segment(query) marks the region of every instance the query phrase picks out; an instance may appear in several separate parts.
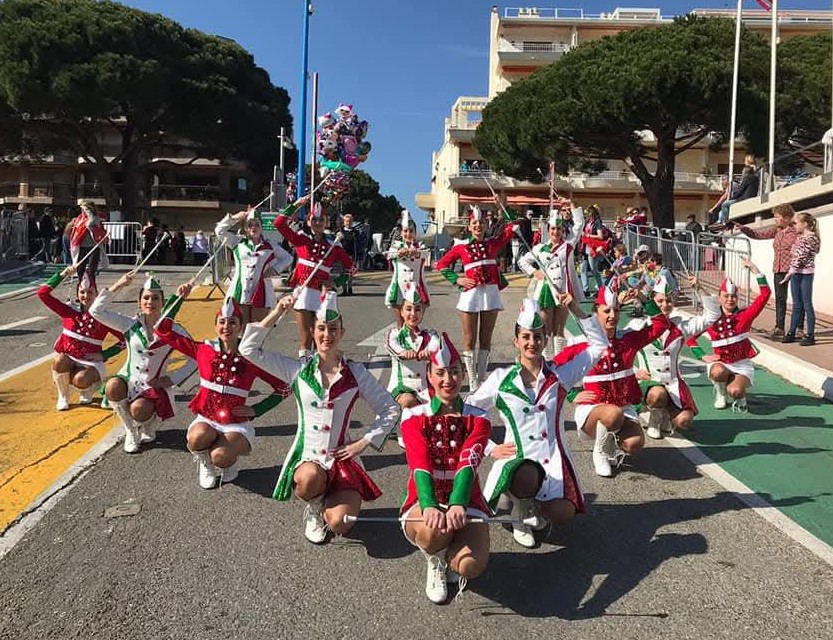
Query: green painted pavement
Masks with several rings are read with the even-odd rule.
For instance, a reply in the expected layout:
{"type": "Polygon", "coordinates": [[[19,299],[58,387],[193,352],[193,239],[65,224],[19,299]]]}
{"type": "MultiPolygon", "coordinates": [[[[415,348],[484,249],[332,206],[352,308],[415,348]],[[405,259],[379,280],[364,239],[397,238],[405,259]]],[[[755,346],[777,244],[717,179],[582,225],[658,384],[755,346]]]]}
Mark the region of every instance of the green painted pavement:
{"type": "MultiPolygon", "coordinates": [[[[685,436],[716,464],[762,497],[799,525],[828,544],[833,545],[833,406],[790,382],[757,366],[755,380],[748,399],[749,413],[735,413],[731,409],[717,410],[713,408],[713,384],[706,378],[705,363],[695,360],[688,348],[683,355],[682,369],[700,410],[693,429],[685,436]]],[[[577,323],[571,318],[567,329],[576,336],[580,332],[577,323]]],[[[703,338],[700,345],[709,353],[708,339],[703,338]]],[[[625,324],[631,319],[624,313],[620,324],[625,324]]]]}

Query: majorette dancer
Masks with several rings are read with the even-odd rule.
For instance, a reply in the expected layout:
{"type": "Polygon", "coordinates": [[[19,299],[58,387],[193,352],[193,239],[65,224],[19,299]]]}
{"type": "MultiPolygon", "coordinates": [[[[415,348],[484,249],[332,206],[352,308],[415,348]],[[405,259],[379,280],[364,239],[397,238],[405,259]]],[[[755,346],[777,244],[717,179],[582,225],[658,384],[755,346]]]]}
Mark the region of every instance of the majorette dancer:
{"type": "Polygon", "coordinates": [[[89,271],[89,282],[93,285],[102,260],[107,261],[106,248],[102,244],[98,249],[79,263],[80,258],[96,245],[103,240],[107,233],[103,225],[103,219],[97,214],[94,203],[84,201],[80,206],[80,214],[71,221],[70,244],[70,253],[73,263],[77,265],[77,274],[80,281],[89,271]]]}
{"type": "Polygon", "coordinates": [[[385,305],[392,309],[398,327],[402,328],[402,318],[399,312],[399,308],[403,303],[405,291],[409,284],[415,287],[424,310],[430,303],[428,290],[424,280],[424,271],[425,259],[421,256],[425,246],[416,242],[416,227],[407,210],[403,210],[400,223],[401,233],[401,240],[394,240],[386,254],[391,263],[393,270],[392,278],[385,295],[385,305]]]}
{"type": "Polygon", "coordinates": [[[72,306],[56,299],[51,292],[66,278],[74,274],[77,267],[70,266],[55,274],[38,289],[37,296],[49,309],[60,316],[63,328],[53,347],[55,354],[52,366],[52,375],[58,394],[56,409],[62,411],[69,409],[69,396],[71,386],[78,391],[80,405],[92,404],[95,391],[105,376],[105,361],[123,349],[119,344],[102,351],[103,342],[108,334],[112,334],[119,343],[124,339],[121,333],[114,331],[91,316],[88,309],[98,293],[90,270],[86,270],[82,278],[78,280],[76,294],[79,306],[72,306]]]}
{"type": "Polygon", "coordinates": [[[386,335],[386,347],[391,357],[391,375],[387,389],[403,408],[413,407],[428,399],[427,363],[430,358],[431,348],[436,346],[437,334],[433,329],[420,329],[424,308],[419,291],[413,283],[407,283],[403,295],[403,301],[398,310],[401,315],[402,323],[401,328],[391,328],[386,335]]]}
{"type": "Polygon", "coordinates": [[[575,248],[581,236],[581,230],[584,223],[583,210],[579,207],[572,207],[569,200],[565,199],[560,202],[560,207],[571,209],[573,223],[569,233],[564,235],[565,221],[558,209],[550,210],[548,222],[548,233],[549,241],[534,246],[519,259],[519,266],[526,274],[534,278],[534,289],[532,296],[538,303],[544,322],[544,328],[547,335],[544,352],[545,357],[550,357],[560,352],[566,344],[564,333],[568,317],[568,310],[558,303],[558,293],[568,293],[573,297],[582,300],[582,292],[575,266],[575,248]],[[551,283],[557,287],[558,291],[553,291],[551,283]]]}
{"type": "Polygon", "coordinates": [[[468,228],[471,235],[467,241],[454,246],[438,261],[437,267],[448,281],[458,286],[461,292],[457,308],[460,312],[463,337],[463,349],[461,358],[469,378],[469,387],[473,391],[485,377],[491,346],[491,342],[498,314],[503,308],[500,291],[508,285],[498,268],[498,256],[506,244],[510,242],[516,227],[516,221],[509,221],[500,235],[485,240],[486,227],[481,210],[475,206],[470,211],[468,228]],[[457,274],[453,268],[458,259],[463,263],[464,275],[457,274]]]}
{"type": "MultiPolygon", "coordinates": [[[[165,302],[162,288],[156,277],[148,276],[141,289],[138,301],[139,313],[134,316],[127,316],[110,309],[118,292],[131,284],[134,277],[133,272],[127,272],[108,289],[103,290],[91,305],[89,313],[100,322],[125,336],[127,359],[119,372],[104,385],[106,398],[125,430],[124,450],[128,453],[138,453],[141,444],[155,441],[157,420],[164,421],[174,417],[174,405],[170,387],[184,382],[196,369],[196,363],[190,359],[169,375],[166,368],[173,349],[154,335],[154,327],[163,313],[174,319],[183,299],[172,296],[165,302]]],[[[185,337],[191,338],[181,325],[173,324],[173,330],[185,337]]],[[[178,296],[188,292],[188,284],[178,288],[178,296]]]]}
{"type": "Polygon", "coordinates": [[[218,311],[215,322],[216,340],[197,342],[175,331],[173,321],[166,315],[155,331],[159,339],[196,362],[200,378],[200,389],[188,405],[196,417],[187,429],[187,446],[199,463],[199,485],[205,489],[215,488],[219,477],[224,484],[237,478],[239,457],[250,454],[255,438],[255,430],[250,421],[278,405],[289,393],[289,387],[285,382],[263,371],[243,358],[237,350],[242,327],[242,311],[234,298],[227,297],[218,311]],[[273,388],[274,392],[261,401],[249,407],[246,403],[250,390],[259,377],[273,388]]]}
{"type": "MultiPolygon", "coordinates": [[[[524,520],[532,518],[542,530],[547,524],[562,525],[587,509],[573,459],[567,444],[564,423],[564,401],[567,394],[582,378],[609,346],[609,341],[596,316],[588,317],[571,294],[559,294],[559,303],[574,314],[589,339],[565,350],[551,363],[541,355],[547,339],[537,301],[525,299],[516,323],[514,344],[519,353],[516,365],[494,370],[476,392],[467,398],[467,403],[499,416],[506,427],[503,444],[490,443],[486,452],[496,460],[485,482],[485,494],[490,506],[495,509],[501,495],[506,494],[513,503],[513,519],[524,520]]],[[[537,544],[530,524],[513,524],[513,537],[522,546],[532,548],[537,544]]]]}
{"type": "Polygon", "coordinates": [[[375,500],[382,493],[361,465],[360,454],[370,445],[379,450],[400,417],[400,407],[363,365],[345,359],[338,348],[345,331],[335,292],[327,291],[322,297],[312,331],[316,352],[310,359],[296,359],[262,349],[265,339],[278,316],[293,305],[293,296],[284,297],[264,321],[247,325],[240,347],[241,354],[260,368],[283,380],[290,380],[297,406],[299,423],[294,441],[284,461],[273,495],[276,500],[287,501],[294,487],[296,495],[307,503],[304,517],[305,535],[310,542],[320,544],[326,541],[328,528],[337,534],[345,534],[353,525],[344,521],[344,515],[357,516],[363,500],[375,500]],[[363,437],[353,441],[348,432],[353,408],[358,397],[362,399],[378,414],[363,437]]]}
{"type": "MultiPolygon", "coordinates": [[[[593,307],[610,341],[610,346],[584,378],[584,389],[576,396],[575,421],[578,428],[595,441],[592,455],[595,472],[601,477],[611,477],[613,473],[611,461],[617,463],[627,454],[636,454],[644,445],[645,440],[635,406],[641,402],[642,394],[632,365],[640,349],[659,337],[669,328],[670,322],[649,299],[644,308],[651,318],[651,325],[639,330],[617,330],[620,314],[615,278],[611,284],[600,289],[593,307]]],[[[636,289],[629,289],[623,296],[622,302],[628,302],[637,295],[636,289]]]]}
{"type": "Polygon", "coordinates": [[[345,270],[353,270],[354,266],[352,260],[342,247],[329,241],[324,234],[327,224],[327,219],[321,207],[317,202],[307,220],[311,235],[296,232],[290,226],[290,221],[297,220],[297,210],[309,202],[310,196],[304,196],[285,209],[275,220],[275,226],[289,243],[296,248],[297,262],[290,281],[291,285],[297,287],[293,293],[295,313],[300,345],[298,355],[303,358],[311,355],[313,342],[312,332],[320,302],[320,294],[322,286],[332,286],[331,269],[334,264],[340,263],[345,270]]]}
{"type": "Polygon", "coordinates": [[[758,352],[749,339],[749,332],[756,317],[762,312],[771,294],[766,278],[750,260],[743,260],[742,265],[756,275],[759,289],[759,293],[747,309],[739,309],[737,305],[737,287],[727,276],[721,285],[718,296],[721,307],[721,315],[707,331],[714,351],[713,355],[702,357],[708,364],[708,377],[713,381],[715,397],[714,406],[717,409],[727,408],[727,395],[733,399],[733,410],[747,412],[747,390],[753,385],[755,371],[751,360],[758,352]]]}
{"type": "MultiPolygon", "coordinates": [[[[679,316],[673,316],[675,288],[661,275],[653,286],[653,299],[662,314],[668,317],[671,324],[667,331],[641,350],[636,365],[636,375],[643,394],[643,404],[650,414],[645,422],[647,435],[654,439],[660,439],[678,429],[685,431],[689,429],[698,411],[694,398],[679,369],[679,356],[687,338],[703,332],[720,317],[720,305],[715,295],[700,295],[704,313],[685,319],[679,316]]],[[[688,282],[696,294],[699,285],[696,277],[691,276],[688,282]]],[[[628,325],[639,329],[645,324],[645,320],[635,320],[628,325]]]]}
{"type": "Polygon", "coordinates": [[[464,374],[460,356],[446,334],[442,335],[430,361],[428,375],[434,394],[429,402],[405,411],[401,427],[409,470],[407,493],[401,509],[403,519],[422,519],[418,522],[403,522],[402,526],[406,539],[421,550],[427,561],[426,595],[433,603],[442,603],[447,597],[447,579],[459,580],[459,591],[463,590],[467,580],[475,578],[485,570],[489,553],[488,524],[467,522],[467,516],[486,517],[491,513],[480,488],[477,471],[483,460],[492,427],[482,410],[464,403],[460,395],[464,374]]]}
{"type": "Polygon", "coordinates": [[[259,321],[276,305],[276,299],[270,278],[288,268],[292,262],[292,256],[279,246],[274,246],[264,237],[261,219],[254,209],[233,214],[227,214],[216,224],[215,233],[226,241],[227,246],[232,250],[234,261],[234,270],[228,294],[241,306],[243,325],[251,321],[259,321]],[[240,234],[235,230],[240,227],[240,234]]]}

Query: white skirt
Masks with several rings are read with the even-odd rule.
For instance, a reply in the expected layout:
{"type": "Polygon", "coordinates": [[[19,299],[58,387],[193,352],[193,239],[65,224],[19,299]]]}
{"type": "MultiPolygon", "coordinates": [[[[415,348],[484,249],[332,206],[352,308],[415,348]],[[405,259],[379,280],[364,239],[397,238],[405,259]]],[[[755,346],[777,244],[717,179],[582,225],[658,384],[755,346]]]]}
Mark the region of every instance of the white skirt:
{"type": "Polygon", "coordinates": [[[487,311],[500,310],[504,309],[498,285],[493,284],[479,285],[461,293],[458,304],[456,308],[460,311],[472,313],[487,311]]]}
{"type": "MultiPolygon", "coordinates": [[[[466,516],[474,518],[489,518],[490,516],[478,509],[471,507],[466,507],[466,516]]],[[[419,548],[416,542],[409,537],[406,528],[406,522],[402,521],[400,525],[406,540],[414,546],[419,548]]],[[[400,518],[406,519],[409,518],[411,513],[415,507],[419,506],[418,501],[408,509],[400,518]]],[[[439,505],[443,508],[447,509],[449,505],[439,505]]]]}
{"type": "Polygon", "coordinates": [[[63,354],[78,365],[89,368],[94,368],[98,372],[100,380],[104,380],[106,375],[105,364],[103,361],[94,361],[84,360],[67,354],[63,354]]]}
{"type": "Polygon", "coordinates": [[[754,384],[755,370],[753,365],[750,359],[743,359],[733,363],[719,362],[712,362],[707,364],[707,375],[709,375],[712,367],[716,364],[720,364],[736,375],[741,375],[745,377],[749,380],[751,387],[754,384]]]}
{"type": "Polygon", "coordinates": [[[246,438],[251,448],[253,448],[255,437],[255,429],[248,423],[241,423],[221,424],[208,418],[198,413],[196,417],[192,422],[187,429],[186,436],[197,423],[204,423],[209,425],[216,431],[220,433],[240,433],[246,438]]]}
{"type": "MultiPolygon", "coordinates": [[[[607,403],[599,403],[597,404],[581,404],[575,406],[574,415],[575,422],[580,433],[591,411],[602,404],[609,404],[607,403]]],[[[639,424],[639,420],[636,409],[633,405],[628,405],[620,408],[622,408],[625,418],[633,421],[639,424]]]]}
{"type": "Polygon", "coordinates": [[[296,297],[296,301],[293,307],[296,310],[302,310],[314,312],[317,312],[321,304],[320,300],[321,296],[320,290],[313,289],[309,287],[304,287],[300,286],[295,289],[294,294],[296,297]]]}

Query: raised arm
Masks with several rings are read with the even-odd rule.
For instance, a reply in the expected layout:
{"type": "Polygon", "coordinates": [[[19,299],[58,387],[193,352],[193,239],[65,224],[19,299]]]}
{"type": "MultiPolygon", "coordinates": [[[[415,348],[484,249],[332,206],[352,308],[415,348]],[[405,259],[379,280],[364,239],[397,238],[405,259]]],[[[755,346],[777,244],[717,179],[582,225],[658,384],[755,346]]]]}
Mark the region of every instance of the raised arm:
{"type": "Polygon", "coordinates": [[[245,211],[235,214],[228,213],[215,225],[215,234],[221,238],[225,239],[228,247],[233,248],[239,243],[241,238],[236,229],[240,226],[247,213],[245,211]]]}
{"type": "MultiPolygon", "coordinates": [[[[194,357],[188,356],[184,364],[174,371],[168,374],[174,385],[181,386],[197,369],[197,364],[194,357]]],[[[172,333],[175,333],[183,344],[186,341],[194,342],[189,333],[180,325],[174,323],[172,329],[172,333]]]]}
{"type": "Polygon", "coordinates": [[[242,356],[259,368],[282,380],[291,381],[296,377],[301,368],[303,363],[296,359],[288,357],[276,352],[263,350],[263,345],[270,329],[258,323],[249,323],[246,327],[244,334],[239,346],[239,350],[242,356]]]}
{"type": "Polygon", "coordinates": [[[65,303],[59,300],[52,295],[53,290],[61,283],[64,278],[64,273],[68,270],[54,273],[37,291],[37,296],[44,305],[60,317],[65,318],[71,318],[75,317],[76,313],[74,309],[65,303]]]}
{"type": "Polygon", "coordinates": [[[196,359],[199,347],[199,343],[191,339],[190,336],[185,336],[175,330],[175,325],[173,321],[170,317],[164,317],[154,331],[159,339],[181,353],[192,359],[196,359]]]}
{"type": "Polygon", "coordinates": [[[581,238],[582,230],[584,226],[584,216],[582,207],[572,207],[571,211],[572,215],[572,228],[566,238],[566,241],[574,246],[576,246],[581,238]]]}
{"type": "Polygon", "coordinates": [[[108,327],[118,332],[123,334],[136,323],[136,318],[124,315],[110,310],[109,308],[118,293],[108,289],[104,289],[96,298],[91,305],[88,312],[97,320],[108,327]]]}

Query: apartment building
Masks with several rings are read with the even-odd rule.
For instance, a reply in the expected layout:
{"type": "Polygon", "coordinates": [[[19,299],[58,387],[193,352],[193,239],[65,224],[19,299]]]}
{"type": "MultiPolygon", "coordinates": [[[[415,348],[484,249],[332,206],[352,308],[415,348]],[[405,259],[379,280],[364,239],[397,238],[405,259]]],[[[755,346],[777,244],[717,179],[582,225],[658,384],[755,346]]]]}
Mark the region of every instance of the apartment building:
{"type": "MultiPolygon", "coordinates": [[[[187,230],[208,229],[226,212],[239,210],[253,199],[252,182],[254,175],[244,162],[228,158],[195,158],[196,154],[178,145],[161,146],[152,150],[144,163],[143,178],[138,190],[138,205],[130,220],[141,222],[154,218],[174,229],[183,224],[187,230]]],[[[85,159],[68,153],[58,153],[44,157],[0,161],[0,208],[15,209],[22,204],[39,211],[48,206],[58,215],[84,201],[92,201],[103,209],[107,209],[104,188],[96,179],[94,170],[85,159]]],[[[106,158],[111,162],[121,152],[121,139],[119,131],[111,126],[102,126],[98,139],[106,158]]],[[[123,191],[120,176],[116,172],[113,187],[115,192],[111,201],[120,201],[123,191]]],[[[112,219],[125,219],[118,211],[111,215],[112,219]]]]}
{"type": "MultiPolygon", "coordinates": [[[[533,7],[500,9],[496,6],[491,10],[488,82],[488,96],[460,96],[445,121],[442,146],[432,154],[431,191],[416,194],[416,203],[442,229],[449,225],[452,233],[461,223],[469,204],[487,204],[493,201],[484,178],[505,195],[509,205],[518,208],[532,208],[543,213],[549,202],[549,185],[519,181],[492,173],[472,144],[483,109],[490,100],[518,80],[528,76],[541,66],[555,62],[568,51],[580,44],[628,30],[653,27],[670,22],[674,16],[664,16],[658,8],[617,8],[608,13],[588,14],[580,9],[543,8],[533,7]]],[[[724,177],[729,173],[727,148],[716,152],[709,149],[710,139],[706,139],[677,157],[675,179],[675,214],[679,222],[692,212],[703,222],[706,211],[722,193],[724,177]]],[[[638,180],[621,162],[610,160],[606,171],[596,174],[573,173],[557,176],[554,185],[557,192],[585,205],[598,204],[605,219],[612,219],[623,213],[627,207],[648,205],[638,180]]],[[[814,34],[830,29],[831,13],[814,11],[784,11],[779,14],[780,38],[814,34]]],[[[746,10],[743,15],[744,25],[770,37],[770,14],[762,10],[746,10]]],[[[694,10],[699,15],[735,18],[733,10],[694,10]]],[[[736,150],[734,173],[741,171],[744,151],[741,140],[736,150]]],[[[644,138],[645,144],[652,144],[649,136],[644,138]]]]}

